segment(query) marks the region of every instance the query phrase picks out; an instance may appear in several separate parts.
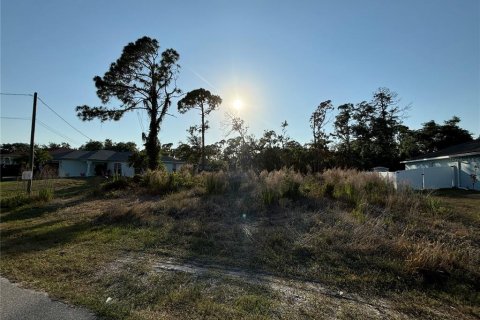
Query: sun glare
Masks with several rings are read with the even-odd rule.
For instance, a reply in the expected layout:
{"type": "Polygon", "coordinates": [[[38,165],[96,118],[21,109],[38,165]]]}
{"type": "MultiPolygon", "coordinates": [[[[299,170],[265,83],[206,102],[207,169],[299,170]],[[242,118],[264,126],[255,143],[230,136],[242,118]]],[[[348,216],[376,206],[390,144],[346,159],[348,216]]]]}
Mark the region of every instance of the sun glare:
{"type": "Polygon", "coordinates": [[[233,106],[236,110],[240,110],[242,108],[243,104],[241,100],[237,98],[235,101],[234,99],[233,106]]]}

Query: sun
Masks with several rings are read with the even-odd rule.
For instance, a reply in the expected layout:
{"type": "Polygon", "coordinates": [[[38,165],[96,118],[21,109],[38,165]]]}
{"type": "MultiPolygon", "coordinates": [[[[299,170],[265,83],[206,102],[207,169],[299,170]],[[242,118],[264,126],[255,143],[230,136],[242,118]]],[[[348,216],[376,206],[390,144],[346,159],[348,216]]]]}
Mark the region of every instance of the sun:
{"type": "Polygon", "coordinates": [[[236,110],[240,110],[242,108],[243,104],[242,100],[241,100],[238,98],[233,101],[233,106],[236,110]]]}

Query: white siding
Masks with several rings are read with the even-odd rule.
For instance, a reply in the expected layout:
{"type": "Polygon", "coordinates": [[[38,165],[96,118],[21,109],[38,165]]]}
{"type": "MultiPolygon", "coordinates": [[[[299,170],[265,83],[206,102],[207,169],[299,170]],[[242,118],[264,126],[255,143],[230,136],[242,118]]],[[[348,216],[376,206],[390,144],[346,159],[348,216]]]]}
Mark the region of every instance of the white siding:
{"type": "Polygon", "coordinates": [[[68,160],[61,160],[59,163],[59,177],[78,177],[86,175],[87,167],[86,161],[68,160]]]}
{"type": "Polygon", "coordinates": [[[418,170],[429,170],[425,172],[426,184],[425,189],[427,186],[441,186],[437,188],[447,188],[452,187],[452,179],[454,187],[466,188],[471,189],[480,190],[480,182],[478,182],[480,178],[480,156],[474,157],[463,157],[443,159],[419,161],[405,164],[407,173],[402,175],[408,176],[415,175],[418,170]],[[474,184],[471,175],[477,175],[477,182],[474,184]]]}
{"type": "Polygon", "coordinates": [[[108,162],[107,166],[107,170],[111,170],[110,171],[112,175],[115,174],[115,169],[114,171],[115,163],[120,163],[121,167],[121,176],[132,177],[133,177],[135,173],[133,167],[129,166],[127,162],[108,162]]]}
{"type": "Polygon", "coordinates": [[[398,171],[396,175],[396,186],[408,186],[414,189],[419,189],[421,190],[423,186],[423,179],[422,172],[423,174],[423,169],[411,169],[413,170],[398,171]]]}
{"type": "Polygon", "coordinates": [[[135,174],[135,172],[134,167],[129,166],[128,163],[124,163],[126,162],[122,163],[122,170],[123,176],[129,177],[133,177],[135,174]]]}
{"type": "Polygon", "coordinates": [[[164,162],[165,167],[168,172],[171,173],[175,171],[179,171],[179,170],[183,165],[183,163],[171,162],[164,162]]]}
{"type": "Polygon", "coordinates": [[[173,172],[173,163],[169,162],[164,162],[164,165],[166,169],[169,173],[173,172]]]}

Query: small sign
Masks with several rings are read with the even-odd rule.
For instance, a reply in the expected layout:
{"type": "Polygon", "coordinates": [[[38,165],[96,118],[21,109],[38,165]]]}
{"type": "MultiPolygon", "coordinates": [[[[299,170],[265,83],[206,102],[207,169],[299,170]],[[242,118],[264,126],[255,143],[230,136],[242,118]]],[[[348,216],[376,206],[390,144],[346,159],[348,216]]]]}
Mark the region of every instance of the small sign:
{"type": "Polygon", "coordinates": [[[23,171],[22,174],[22,180],[32,180],[33,175],[32,171],[23,171]]]}

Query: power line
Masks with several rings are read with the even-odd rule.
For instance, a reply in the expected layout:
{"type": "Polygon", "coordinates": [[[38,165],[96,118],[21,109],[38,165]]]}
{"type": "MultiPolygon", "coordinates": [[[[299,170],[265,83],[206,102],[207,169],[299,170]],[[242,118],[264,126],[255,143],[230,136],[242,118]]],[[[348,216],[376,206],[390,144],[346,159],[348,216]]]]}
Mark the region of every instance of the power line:
{"type": "Polygon", "coordinates": [[[68,140],[73,143],[78,144],[78,142],[60,133],[46,124],[42,121],[38,119],[37,120],[41,126],[55,134],[61,137],[66,140],[68,140]]]}
{"type": "MultiPolygon", "coordinates": [[[[37,121],[41,126],[55,134],[66,140],[68,140],[73,143],[78,144],[78,142],[60,133],[46,124],[42,121],[38,119],[37,120],[37,121]]],[[[31,118],[21,117],[14,117],[2,116],[0,117],[1,119],[20,120],[24,120],[31,121],[31,118]]]]}
{"type": "Polygon", "coordinates": [[[15,117],[1,116],[0,118],[3,119],[21,120],[31,120],[31,118],[19,117],[15,117]]]}
{"type": "Polygon", "coordinates": [[[72,125],[65,119],[60,115],[51,107],[47,104],[39,97],[38,96],[38,100],[49,109],[56,115],[72,128],[79,133],[85,137],[90,140],[94,140],[88,136],[72,125]]]}
{"type": "Polygon", "coordinates": [[[24,93],[0,93],[0,95],[13,96],[33,96],[32,94],[24,93]]]}

